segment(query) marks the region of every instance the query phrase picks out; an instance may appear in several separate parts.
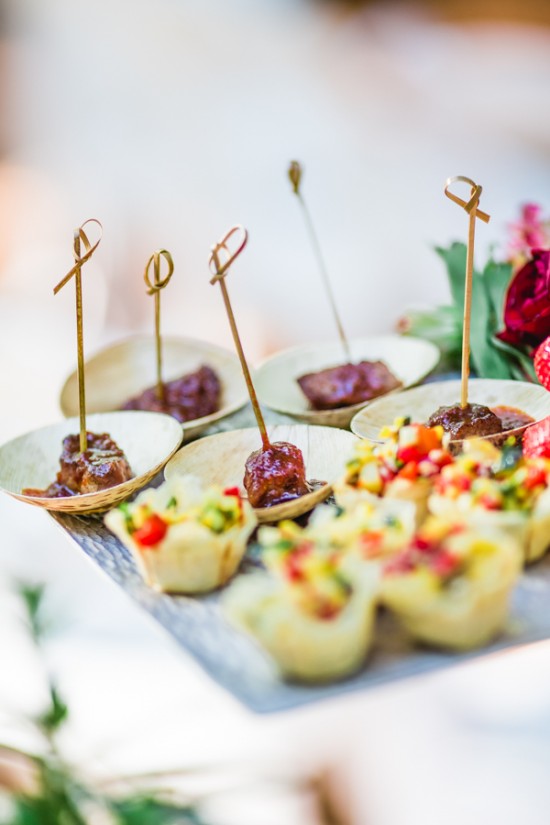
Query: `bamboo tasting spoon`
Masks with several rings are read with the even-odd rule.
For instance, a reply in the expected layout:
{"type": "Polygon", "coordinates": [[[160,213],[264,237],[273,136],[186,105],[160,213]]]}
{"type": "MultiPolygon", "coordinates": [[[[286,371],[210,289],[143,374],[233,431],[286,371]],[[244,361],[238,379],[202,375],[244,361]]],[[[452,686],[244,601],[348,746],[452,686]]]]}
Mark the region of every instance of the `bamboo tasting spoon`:
{"type": "MultiPolygon", "coordinates": [[[[248,234],[244,227],[237,225],[230,229],[222,239],[212,247],[209,265],[212,276],[210,283],[214,286],[217,282],[220,287],[234,342],[239,358],[261,439],[263,452],[272,450],[273,446],[270,441],[241,341],[231,304],[225,280],[231,266],[246,246],[248,234]]],[[[294,518],[307,512],[330,495],[332,489],[330,484],[324,482],[321,486],[310,492],[285,502],[268,507],[254,508],[259,522],[272,522],[287,518],[294,518]]]]}

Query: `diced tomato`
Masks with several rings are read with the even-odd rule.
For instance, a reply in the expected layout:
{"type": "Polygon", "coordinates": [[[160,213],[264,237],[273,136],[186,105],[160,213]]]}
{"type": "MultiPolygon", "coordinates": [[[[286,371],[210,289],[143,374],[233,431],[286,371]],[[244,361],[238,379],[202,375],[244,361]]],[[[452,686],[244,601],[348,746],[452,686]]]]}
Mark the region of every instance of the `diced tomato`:
{"type": "Polygon", "coordinates": [[[164,537],[168,529],[167,523],[160,518],[157,514],[151,514],[141,527],[132,534],[132,538],[140,545],[146,547],[151,547],[159,543],[164,537]]]}
{"type": "Polygon", "coordinates": [[[458,565],[458,559],[447,551],[441,550],[432,558],[431,567],[434,573],[440,577],[444,578],[452,574],[456,569],[458,565]]]}
{"type": "Polygon", "coordinates": [[[398,472],[397,477],[410,480],[415,480],[418,476],[418,465],[415,461],[410,461],[398,472]]]}
{"type": "Polygon", "coordinates": [[[366,558],[378,555],[384,538],[383,532],[369,532],[361,534],[359,538],[361,549],[366,558]]]}
{"type": "Polygon", "coordinates": [[[412,572],[415,568],[414,560],[408,551],[404,551],[404,552],[394,557],[387,562],[384,567],[383,570],[384,575],[400,575],[412,572]]]}
{"type": "Polygon", "coordinates": [[[300,581],[304,579],[304,574],[301,568],[301,564],[300,557],[295,557],[297,556],[292,553],[288,555],[286,562],[286,574],[290,581],[300,581]]]}
{"type": "Polygon", "coordinates": [[[383,482],[388,482],[392,480],[396,473],[384,464],[379,467],[379,475],[383,482]]]}
{"type": "Polygon", "coordinates": [[[547,478],[547,474],[544,468],[536,465],[532,465],[527,467],[527,475],[523,485],[530,490],[537,486],[546,486],[547,478]]]}
{"type": "Polygon", "coordinates": [[[433,550],[434,544],[432,540],[423,538],[421,535],[417,534],[414,539],[413,544],[416,549],[422,551],[429,551],[433,550]]]}
{"type": "Polygon", "coordinates": [[[243,508],[243,503],[241,493],[239,487],[235,486],[234,487],[230,487],[223,490],[223,494],[226,496],[237,497],[238,508],[242,516],[243,508]]]}
{"type": "Polygon", "coordinates": [[[229,487],[223,490],[223,494],[227,496],[234,496],[238,498],[240,498],[241,497],[239,487],[237,486],[233,486],[235,487],[229,487]]]}
{"type": "Polygon", "coordinates": [[[484,509],[489,510],[501,510],[501,505],[499,501],[488,493],[483,493],[479,498],[479,503],[484,509]]]}
{"type": "Polygon", "coordinates": [[[472,485],[472,479],[465,475],[463,476],[457,476],[453,479],[453,483],[456,488],[461,491],[469,491],[472,485]]]}
{"type": "Polygon", "coordinates": [[[430,461],[434,463],[437,467],[441,468],[453,462],[453,458],[449,453],[442,449],[437,448],[430,451],[429,456],[430,461]]]}
{"type": "Polygon", "coordinates": [[[397,460],[403,462],[403,464],[407,464],[411,462],[418,462],[423,456],[421,451],[416,444],[412,445],[408,445],[403,447],[399,447],[396,454],[397,460]]]}

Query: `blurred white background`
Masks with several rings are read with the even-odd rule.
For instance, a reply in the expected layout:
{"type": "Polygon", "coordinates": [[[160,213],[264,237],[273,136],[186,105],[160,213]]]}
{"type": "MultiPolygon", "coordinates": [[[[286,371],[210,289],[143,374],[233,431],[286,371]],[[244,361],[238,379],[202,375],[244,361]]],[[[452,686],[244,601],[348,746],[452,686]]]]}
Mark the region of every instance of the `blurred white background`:
{"type": "MultiPolygon", "coordinates": [[[[532,22],[546,16],[547,3],[498,3],[527,18],[520,23],[480,14],[496,4],[478,2],[475,19],[460,18],[461,3],[373,3],[355,6],[309,0],[48,0],[4,0],[0,87],[0,421],[4,439],[58,418],[58,389],[75,362],[71,289],[53,299],[52,287],[71,266],[72,229],[92,215],[104,222],[104,240],[85,272],[85,340],[88,353],[131,332],[151,329],[153,311],[143,289],[142,270],[153,249],[168,247],[177,265],[162,318],[165,331],[231,344],[219,297],[208,283],[207,260],[210,246],[236,221],[250,229],[250,245],[231,274],[231,291],[248,353],[254,361],[282,346],[336,337],[299,211],[285,175],[293,157],[304,164],[303,190],[319,233],[349,335],[389,331],[407,306],[446,301],[446,280],[432,247],[465,236],[466,216],[442,195],[447,176],[465,173],[484,186],[482,206],[493,220],[478,230],[480,259],[492,243],[503,243],[506,227],[526,199],[550,206],[550,28],[532,22]]],[[[550,758],[550,649],[545,645],[442,675],[272,719],[257,719],[240,709],[74,551],[44,515],[2,497],[0,511],[5,528],[0,550],[5,588],[14,574],[50,581],[52,609],[70,618],[71,627],[59,642],[56,660],[73,697],[75,716],[71,748],[84,753],[111,736],[128,743],[102,764],[104,771],[206,760],[258,759],[304,773],[321,763],[332,765],[353,823],[385,825],[517,824],[546,825],[550,793],[543,768],[550,758]]],[[[17,610],[7,598],[0,627],[1,697],[6,706],[36,702],[33,671],[17,629],[17,610]]],[[[302,808],[272,821],[306,825],[310,817],[302,808]]],[[[269,825],[267,809],[259,802],[249,821],[269,825]]]]}

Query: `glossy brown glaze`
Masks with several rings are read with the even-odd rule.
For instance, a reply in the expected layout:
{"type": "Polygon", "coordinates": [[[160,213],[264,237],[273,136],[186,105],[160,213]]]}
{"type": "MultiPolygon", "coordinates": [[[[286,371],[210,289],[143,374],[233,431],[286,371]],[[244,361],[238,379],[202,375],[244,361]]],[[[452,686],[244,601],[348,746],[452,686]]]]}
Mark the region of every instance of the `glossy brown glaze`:
{"type": "Polygon", "coordinates": [[[79,435],[69,435],[63,441],[63,448],[60,460],[60,468],[55,481],[44,490],[27,488],[22,491],[24,495],[52,498],[56,498],[80,494],[93,493],[112,487],[133,478],[133,473],[123,452],[107,433],[99,434],[87,432],[87,449],[81,454],[79,435]]]}
{"type": "Polygon", "coordinates": [[[136,397],[130,399],[123,405],[122,410],[139,410],[159,412],[171,415],[182,423],[208,415],[218,411],[221,399],[221,386],[218,376],[211,367],[203,365],[197,370],[172,381],[164,383],[164,400],[159,399],[156,386],[148,388],[136,397]]]}
{"type": "Polygon", "coordinates": [[[523,411],[513,407],[501,405],[490,408],[498,416],[501,421],[503,430],[505,431],[519,428],[535,422],[535,419],[523,411]]]}
{"type": "Polygon", "coordinates": [[[459,404],[441,407],[432,414],[428,420],[429,426],[442,426],[444,430],[450,434],[452,439],[462,439],[475,436],[482,437],[497,434],[503,432],[503,426],[500,418],[489,407],[473,403],[463,407],[459,404]]]}
{"type": "Polygon", "coordinates": [[[313,409],[326,410],[349,406],[377,397],[403,385],[382,361],[363,361],[356,364],[349,363],[320,371],[303,375],[297,379],[298,384],[308,399],[313,409]]]}
{"type": "Polygon", "coordinates": [[[257,450],[250,455],[245,464],[244,486],[246,490],[250,504],[256,508],[268,507],[295,499],[310,492],[305,475],[305,467],[302,453],[299,448],[287,442],[273,442],[267,450],[257,450]]]}

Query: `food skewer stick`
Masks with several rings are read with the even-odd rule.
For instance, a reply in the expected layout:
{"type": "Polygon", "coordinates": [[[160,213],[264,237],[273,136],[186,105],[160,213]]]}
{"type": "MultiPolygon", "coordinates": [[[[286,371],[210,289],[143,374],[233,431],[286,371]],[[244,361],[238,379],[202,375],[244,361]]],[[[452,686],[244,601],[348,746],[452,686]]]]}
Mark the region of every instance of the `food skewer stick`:
{"type": "Polygon", "coordinates": [[[349,344],[339,315],[323,255],[315,228],[305,201],[300,190],[300,185],[302,174],[302,169],[300,165],[297,161],[291,161],[288,171],[288,175],[291,182],[294,194],[296,194],[303,212],[307,228],[321,275],[332,311],[344,352],[348,363],[352,362],[349,344]]]}
{"type": "Polygon", "coordinates": [[[491,220],[488,214],[478,209],[479,202],[482,191],[482,187],[466,176],[455,176],[447,179],[444,191],[446,196],[463,208],[469,214],[469,222],[466,265],[462,353],[461,378],[461,406],[464,410],[468,403],[468,388],[470,353],[470,333],[472,286],[476,217],[487,223],[491,220]],[[450,191],[450,186],[457,182],[464,182],[471,186],[470,201],[465,201],[450,191]]]}
{"type": "Polygon", "coordinates": [[[147,295],[154,295],[155,311],[155,331],[156,353],[156,372],[157,376],[156,387],[157,398],[162,402],[165,400],[165,390],[162,378],[162,344],[160,328],[160,291],[165,288],[170,280],[174,270],[173,260],[171,255],[166,249],[156,250],[149,259],[145,268],[144,279],[147,286],[147,295]],[[160,276],[161,256],[167,261],[168,267],[168,272],[162,280],[160,276]],[[153,265],[153,282],[151,282],[149,273],[151,265],[153,265]]]}
{"type": "Polygon", "coordinates": [[[74,230],[73,244],[75,264],[63,279],[54,287],[54,296],[75,276],[76,306],[77,345],[77,366],[79,401],[80,432],[79,445],[81,454],[87,450],[86,419],[85,386],[84,352],[83,341],[82,279],[81,274],[82,267],[91,257],[100,243],[103,229],[101,224],[96,218],[86,220],[79,228],[74,230]],[[94,223],[99,227],[100,235],[93,247],[90,243],[84,228],[89,223],[94,223]],[[81,242],[85,245],[85,254],[81,256],[81,242]]]}
{"type": "Polygon", "coordinates": [[[232,334],[240,361],[247,388],[262,440],[263,450],[269,450],[271,446],[264,420],[257,397],[246,358],[244,353],[230,301],[225,279],[231,265],[244,248],[248,239],[248,234],[246,229],[239,224],[230,229],[218,243],[212,246],[209,266],[213,276],[209,282],[213,285],[219,283],[232,334]],[[235,251],[231,253],[227,245],[230,237],[240,234],[240,243],[235,251]],[[219,257],[223,249],[226,258],[223,263],[219,257]]]}

